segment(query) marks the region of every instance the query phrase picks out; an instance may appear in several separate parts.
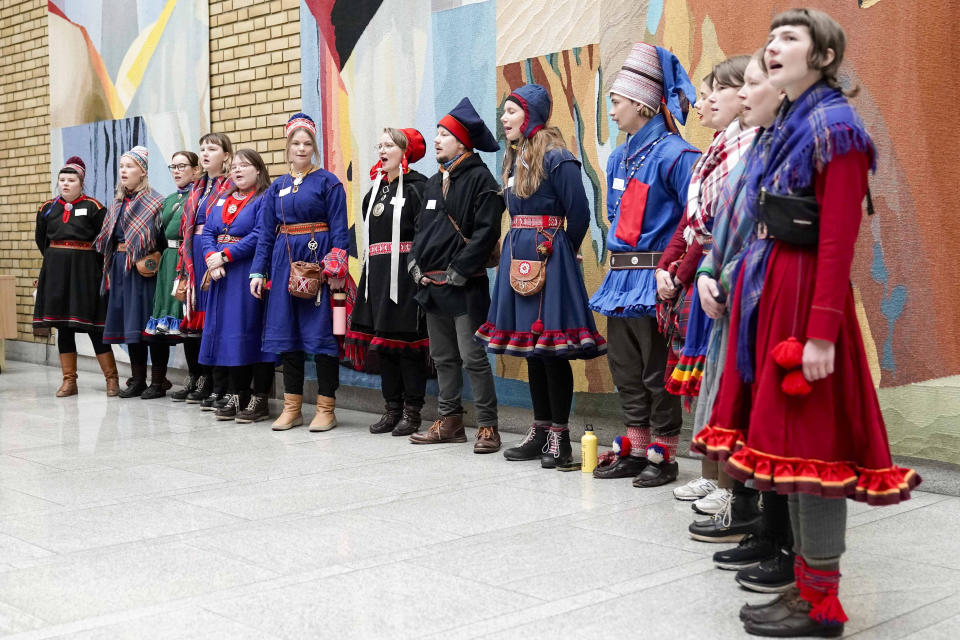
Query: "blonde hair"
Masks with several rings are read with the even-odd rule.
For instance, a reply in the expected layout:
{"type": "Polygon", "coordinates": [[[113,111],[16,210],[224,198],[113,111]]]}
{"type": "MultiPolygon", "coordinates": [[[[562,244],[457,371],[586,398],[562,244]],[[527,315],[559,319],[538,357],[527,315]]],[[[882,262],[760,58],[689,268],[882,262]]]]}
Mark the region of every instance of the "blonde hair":
{"type": "MultiPolygon", "coordinates": [[[[143,176],[140,183],[137,188],[129,192],[131,196],[141,191],[148,190],[151,188],[149,183],[147,170],[134,161],[137,167],[143,170],[143,176]]],[[[128,193],[120,180],[118,178],[115,189],[115,199],[121,199],[128,193]]]]}
{"type": "Polygon", "coordinates": [[[232,162],[233,154],[233,147],[230,139],[226,134],[220,133],[212,132],[204,135],[199,139],[199,144],[210,143],[217,145],[224,151],[227,156],[221,169],[221,175],[228,174],[232,162]]]}
{"type": "Polygon", "coordinates": [[[521,198],[529,198],[537,191],[545,176],[543,160],[546,152],[552,149],[566,148],[561,132],[557,127],[548,127],[539,131],[531,138],[523,138],[518,149],[514,144],[508,144],[503,163],[502,181],[506,185],[513,169],[514,183],[512,189],[514,194],[521,198]]]}
{"type": "Polygon", "coordinates": [[[312,131],[305,127],[296,127],[286,139],[285,152],[285,158],[287,163],[290,163],[290,149],[294,135],[300,131],[305,132],[309,137],[313,146],[313,153],[310,160],[315,164],[319,164],[319,151],[316,138],[312,131]]]}
{"type": "Polygon", "coordinates": [[[408,141],[404,133],[398,129],[391,127],[384,127],[383,132],[388,135],[395,145],[405,152],[408,145],[408,141]]]}

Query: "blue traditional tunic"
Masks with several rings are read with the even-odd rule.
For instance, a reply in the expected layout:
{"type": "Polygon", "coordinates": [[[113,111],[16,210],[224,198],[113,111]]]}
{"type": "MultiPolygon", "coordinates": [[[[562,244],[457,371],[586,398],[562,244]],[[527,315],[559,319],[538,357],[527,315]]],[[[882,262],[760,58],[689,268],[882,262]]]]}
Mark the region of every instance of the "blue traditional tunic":
{"type": "Polygon", "coordinates": [[[222,251],[226,255],[225,277],[212,282],[208,293],[204,327],[199,358],[200,364],[222,366],[240,366],[275,360],[275,356],[261,351],[261,335],[263,330],[264,302],[254,297],[249,290],[249,274],[258,240],[263,198],[259,196],[250,196],[255,198],[240,209],[230,224],[223,220],[223,208],[234,201],[224,197],[224,204],[218,204],[209,212],[201,239],[204,262],[207,255],[222,251]]]}
{"type": "Polygon", "coordinates": [[[476,337],[492,353],[519,356],[551,356],[590,359],[606,353],[606,341],[597,331],[590,309],[582,274],[576,256],[589,225],[590,211],[583,185],[579,161],[566,149],[552,149],[544,157],[545,177],[537,191],[528,198],[519,198],[509,186],[504,190],[512,223],[507,239],[503,242],[501,258],[487,321],[477,330],[476,337]],[[549,239],[553,249],[547,260],[545,285],[540,295],[523,296],[514,291],[509,283],[511,259],[543,260],[536,247],[549,239]],[[555,229],[513,228],[523,218],[555,216],[561,226],[555,229]],[[539,318],[544,329],[536,335],[530,329],[539,318]]]}
{"type": "MultiPolygon", "coordinates": [[[[662,252],[677,226],[686,201],[686,195],[693,167],[701,153],[678,135],[670,132],[662,114],[658,114],[612,153],[607,163],[607,215],[610,225],[606,241],[607,249],[612,252],[662,252]]],[[[638,269],[608,270],[603,282],[590,301],[590,309],[607,316],[618,317],[636,317],[655,316],[657,299],[654,269],[638,269]]]]}
{"type": "MultiPolygon", "coordinates": [[[[104,343],[133,344],[150,339],[144,330],[152,312],[156,286],[156,277],[144,278],[133,264],[128,270],[121,254],[112,261],[110,268],[111,287],[109,291],[107,311],[103,336],[104,343]]],[[[124,242],[127,230],[125,214],[130,200],[124,198],[113,232],[114,245],[124,242]]]]}
{"type": "Polygon", "coordinates": [[[262,349],[270,354],[297,351],[334,356],[340,355],[338,342],[332,331],[332,314],[329,289],[323,285],[320,302],[290,296],[287,290],[291,261],[320,262],[332,248],[348,250],[349,242],[344,188],[335,175],[323,169],[316,169],[306,175],[298,188],[293,183],[293,177],[287,174],[275,180],[261,198],[261,228],[251,273],[266,275],[273,289],[268,297],[262,349]],[[297,224],[327,222],[330,230],[313,234],[318,245],[315,252],[309,249],[310,234],[289,235],[277,233],[280,224],[297,224]]]}

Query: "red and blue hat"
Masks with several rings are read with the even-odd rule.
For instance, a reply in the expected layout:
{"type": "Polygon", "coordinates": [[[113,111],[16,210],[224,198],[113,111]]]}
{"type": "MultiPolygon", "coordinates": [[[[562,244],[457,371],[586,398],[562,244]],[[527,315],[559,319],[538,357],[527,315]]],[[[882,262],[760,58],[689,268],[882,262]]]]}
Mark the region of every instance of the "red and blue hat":
{"type": "Polygon", "coordinates": [[[76,173],[79,177],[80,182],[83,183],[85,178],[85,162],[78,156],[71,156],[66,162],[59,172],[62,173],[66,170],[70,170],[76,173]]]}
{"type": "Polygon", "coordinates": [[[525,138],[531,138],[544,127],[549,117],[551,108],[551,99],[546,89],[539,84],[526,84],[513,91],[506,99],[516,103],[524,112],[525,118],[520,130],[525,138]]]}
{"type": "Polygon", "coordinates": [[[285,137],[289,138],[296,129],[303,128],[309,131],[314,138],[316,138],[317,132],[315,123],[311,117],[304,113],[300,112],[291,115],[285,128],[285,137]]]}
{"type": "Polygon", "coordinates": [[[468,149],[476,149],[480,151],[495,152],[499,150],[499,144],[476,111],[469,99],[465,97],[447,114],[437,123],[446,129],[468,149]]]}

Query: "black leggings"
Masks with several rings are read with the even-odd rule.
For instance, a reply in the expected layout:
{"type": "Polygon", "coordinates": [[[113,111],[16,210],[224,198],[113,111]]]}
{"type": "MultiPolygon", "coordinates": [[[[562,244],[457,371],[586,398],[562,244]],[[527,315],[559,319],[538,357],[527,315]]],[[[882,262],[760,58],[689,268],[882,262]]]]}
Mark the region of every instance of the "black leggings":
{"type": "Polygon", "coordinates": [[[189,373],[192,376],[197,377],[204,373],[203,368],[199,363],[199,357],[201,342],[201,338],[184,338],[183,343],[184,353],[189,373]]]}
{"type": "MultiPolygon", "coordinates": [[[[281,354],[283,369],[284,392],[288,394],[303,395],[305,361],[305,354],[301,351],[294,351],[281,354]]],[[[314,358],[316,364],[318,384],[318,395],[335,398],[335,393],[339,385],[339,363],[336,357],[315,353],[314,358]]]]}
{"type": "MultiPolygon", "coordinates": [[[[77,353],[76,336],[77,331],[73,329],[61,328],[57,328],[58,340],[58,351],[62,354],[77,353]]],[[[95,354],[100,355],[111,351],[113,346],[102,343],[102,331],[95,333],[87,333],[92,343],[95,354]]]]}
{"type": "Polygon", "coordinates": [[[422,408],[424,400],[427,377],[427,370],[424,355],[418,352],[400,355],[383,352],[379,354],[380,362],[381,388],[385,402],[398,404],[403,403],[411,407],[422,408]]]}
{"type": "Polygon", "coordinates": [[[566,425],[569,420],[573,396],[573,375],[569,360],[553,357],[530,356],[527,360],[529,387],[534,410],[534,419],[539,422],[549,422],[559,425],[566,425]]]}
{"type": "Polygon", "coordinates": [[[268,395],[273,381],[274,375],[274,364],[270,362],[262,362],[248,365],[229,367],[229,393],[234,394],[240,394],[248,392],[252,381],[254,395],[268,395]]]}
{"type": "MultiPolygon", "coordinates": [[[[169,359],[170,348],[168,344],[159,344],[149,344],[149,350],[151,362],[151,379],[154,384],[163,383],[169,359]]],[[[141,342],[128,345],[131,368],[131,376],[134,380],[145,381],[146,376],[148,344],[141,342]]]]}

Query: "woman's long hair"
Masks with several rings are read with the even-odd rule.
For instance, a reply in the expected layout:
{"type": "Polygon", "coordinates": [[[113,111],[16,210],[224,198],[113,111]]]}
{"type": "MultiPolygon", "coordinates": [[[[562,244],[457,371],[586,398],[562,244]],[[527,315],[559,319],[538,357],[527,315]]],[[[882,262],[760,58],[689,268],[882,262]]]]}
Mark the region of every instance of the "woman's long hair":
{"type": "Polygon", "coordinates": [[[524,138],[517,143],[508,144],[503,163],[502,183],[506,186],[512,169],[514,181],[512,189],[513,193],[521,198],[528,198],[536,192],[545,176],[545,172],[543,160],[547,151],[559,148],[566,148],[561,132],[557,127],[547,127],[539,131],[531,138],[524,138]]]}
{"type": "MultiPolygon", "coordinates": [[[[263,160],[258,152],[249,148],[241,148],[236,151],[235,157],[250,163],[257,171],[257,178],[253,196],[258,196],[266,190],[270,185],[270,178],[267,169],[263,160]]],[[[239,190],[231,180],[231,187],[223,193],[225,197],[239,190]]]]}

